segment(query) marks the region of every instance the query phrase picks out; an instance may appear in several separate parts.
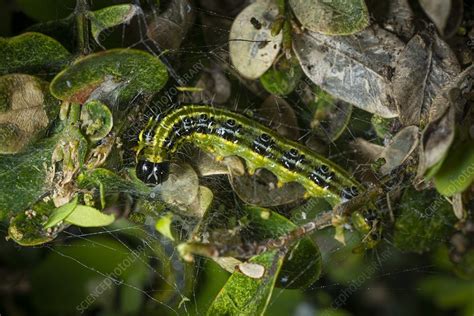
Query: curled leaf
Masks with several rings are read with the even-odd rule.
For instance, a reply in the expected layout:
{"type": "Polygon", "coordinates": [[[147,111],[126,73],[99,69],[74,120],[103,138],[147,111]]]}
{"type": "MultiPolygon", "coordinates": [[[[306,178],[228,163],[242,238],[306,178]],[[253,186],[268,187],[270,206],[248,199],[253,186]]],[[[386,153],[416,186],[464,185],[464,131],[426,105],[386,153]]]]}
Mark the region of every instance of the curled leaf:
{"type": "Polygon", "coordinates": [[[81,127],[84,132],[89,138],[90,140],[95,141],[99,140],[105,137],[111,130],[113,126],[113,119],[112,114],[108,106],[101,102],[97,100],[91,100],[83,105],[81,109],[81,116],[80,116],[82,124],[81,127]]]}
{"type": "Polygon", "coordinates": [[[101,42],[100,37],[101,33],[105,30],[121,24],[127,23],[141,10],[138,6],[131,4],[120,4],[122,5],[117,5],[106,7],[96,11],[89,12],[88,17],[90,21],[91,27],[91,32],[93,37],[98,44],[101,42]]]}
{"type": "Polygon", "coordinates": [[[296,141],[299,137],[298,121],[294,110],[286,100],[280,97],[273,95],[269,95],[257,111],[258,116],[257,118],[261,120],[263,124],[268,126],[283,136],[296,141]]]}

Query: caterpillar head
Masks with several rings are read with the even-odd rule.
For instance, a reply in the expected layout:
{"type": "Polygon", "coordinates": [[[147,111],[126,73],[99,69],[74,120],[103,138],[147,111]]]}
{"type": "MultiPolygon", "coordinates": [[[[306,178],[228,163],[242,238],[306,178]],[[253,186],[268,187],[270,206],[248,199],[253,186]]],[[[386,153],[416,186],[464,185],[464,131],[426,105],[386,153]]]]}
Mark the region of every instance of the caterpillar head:
{"type": "Polygon", "coordinates": [[[170,163],[169,161],[165,161],[156,163],[150,161],[144,160],[139,160],[136,167],[136,174],[139,179],[146,184],[155,185],[159,184],[167,180],[169,175],[170,163]]]}

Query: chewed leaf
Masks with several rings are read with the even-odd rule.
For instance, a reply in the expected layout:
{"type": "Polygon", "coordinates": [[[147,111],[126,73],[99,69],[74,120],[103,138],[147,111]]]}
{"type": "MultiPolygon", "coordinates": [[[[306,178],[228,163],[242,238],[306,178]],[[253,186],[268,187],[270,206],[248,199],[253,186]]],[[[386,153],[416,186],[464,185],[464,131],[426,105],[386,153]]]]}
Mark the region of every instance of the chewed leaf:
{"type": "Polygon", "coordinates": [[[78,202],[78,198],[76,197],[70,202],[53,210],[47,221],[44,225],[45,230],[46,229],[54,226],[63,220],[67,217],[73,212],[76,207],[78,202]]]}
{"type": "Polygon", "coordinates": [[[59,110],[59,101],[52,97],[49,92],[48,83],[30,75],[18,74],[11,74],[0,76],[0,154],[20,152],[29,144],[40,136],[47,128],[59,110]]]}
{"type": "Polygon", "coordinates": [[[311,32],[306,32],[300,35],[294,36],[293,45],[296,55],[305,74],[316,84],[335,97],[352,104],[364,110],[386,118],[397,117],[398,115],[390,84],[390,74],[388,70],[395,65],[397,56],[405,45],[395,35],[374,26],[355,35],[347,36],[329,36],[311,32]]]}
{"type": "Polygon", "coordinates": [[[456,124],[456,113],[457,109],[461,109],[469,98],[471,94],[474,75],[474,66],[472,65],[460,74],[437,94],[430,109],[429,117],[430,121],[423,132],[420,150],[420,162],[418,168],[418,177],[424,176],[429,178],[434,174],[433,170],[440,166],[454,140],[456,124]]]}
{"type": "Polygon", "coordinates": [[[52,38],[40,33],[28,32],[11,38],[4,38],[0,37],[0,74],[13,73],[29,73],[33,74],[43,72],[46,74],[57,71],[63,67],[70,57],[70,53],[58,42],[52,38]]]}
{"type": "Polygon", "coordinates": [[[438,105],[432,102],[446,84],[450,83],[460,72],[460,67],[455,54],[447,44],[443,41],[433,32],[424,32],[423,34],[416,35],[409,41],[399,57],[395,69],[392,81],[393,83],[394,94],[396,98],[401,122],[405,125],[412,125],[426,124],[428,120],[428,115],[432,107],[438,105]]]}
{"type": "Polygon", "coordinates": [[[151,95],[159,91],[164,85],[168,78],[168,74],[165,65],[156,57],[146,52],[133,49],[113,49],[102,52],[96,53],[79,59],[70,66],[58,74],[51,83],[50,88],[53,95],[62,100],[78,103],[83,103],[93,94],[97,96],[110,97],[110,99],[118,99],[120,102],[127,103],[133,100],[137,95],[151,95]]]}
{"type": "Polygon", "coordinates": [[[53,203],[47,203],[42,201],[35,204],[29,209],[18,213],[10,219],[10,224],[8,228],[8,238],[10,238],[17,243],[23,246],[33,246],[42,244],[52,240],[58,232],[58,229],[47,229],[43,227],[45,217],[49,215],[54,207],[53,203]]]}
{"type": "Polygon", "coordinates": [[[259,1],[250,5],[239,14],[233,22],[229,37],[229,46],[231,61],[239,73],[244,77],[248,79],[257,79],[270,68],[279,51],[282,40],[282,32],[275,36],[271,35],[271,24],[275,21],[278,14],[278,9],[275,3],[271,1],[259,1]]]}
{"type": "Polygon", "coordinates": [[[304,28],[308,29],[314,32],[331,35],[346,35],[355,33],[361,31],[369,25],[369,13],[364,0],[334,0],[330,1],[324,0],[290,0],[289,3],[294,13],[304,28]]]}
{"type": "Polygon", "coordinates": [[[82,227],[98,227],[105,226],[109,225],[114,222],[115,218],[114,215],[109,214],[105,214],[95,208],[83,205],[79,205],[75,207],[72,213],[63,220],[70,224],[82,227]]]}
{"type": "Polygon", "coordinates": [[[100,44],[100,34],[105,30],[124,23],[128,23],[141,9],[135,5],[131,4],[123,4],[121,5],[117,5],[106,7],[102,9],[95,11],[89,13],[89,19],[91,23],[91,32],[96,42],[100,44]]]}

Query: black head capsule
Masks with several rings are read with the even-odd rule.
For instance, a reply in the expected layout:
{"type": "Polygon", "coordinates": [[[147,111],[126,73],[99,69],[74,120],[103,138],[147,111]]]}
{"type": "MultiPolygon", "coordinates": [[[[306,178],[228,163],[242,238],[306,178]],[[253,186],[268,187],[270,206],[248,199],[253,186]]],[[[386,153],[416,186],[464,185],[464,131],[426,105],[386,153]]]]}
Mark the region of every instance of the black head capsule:
{"type": "Polygon", "coordinates": [[[300,165],[304,163],[305,159],[305,156],[300,154],[296,149],[293,148],[286,152],[285,152],[281,159],[281,161],[286,168],[290,170],[294,170],[296,168],[300,165]]]}
{"type": "Polygon", "coordinates": [[[349,200],[359,195],[359,191],[358,191],[357,187],[353,186],[351,187],[347,187],[342,190],[341,194],[341,198],[345,201],[349,200]]]}
{"type": "Polygon", "coordinates": [[[155,163],[148,161],[144,160],[140,160],[136,167],[136,174],[139,179],[146,184],[155,185],[159,184],[167,180],[169,175],[170,163],[167,161],[159,163],[155,163]]]}
{"type": "Polygon", "coordinates": [[[272,148],[273,148],[274,142],[271,137],[267,134],[264,133],[259,136],[253,141],[253,150],[258,153],[266,157],[271,157],[273,156],[271,152],[272,148]]]}

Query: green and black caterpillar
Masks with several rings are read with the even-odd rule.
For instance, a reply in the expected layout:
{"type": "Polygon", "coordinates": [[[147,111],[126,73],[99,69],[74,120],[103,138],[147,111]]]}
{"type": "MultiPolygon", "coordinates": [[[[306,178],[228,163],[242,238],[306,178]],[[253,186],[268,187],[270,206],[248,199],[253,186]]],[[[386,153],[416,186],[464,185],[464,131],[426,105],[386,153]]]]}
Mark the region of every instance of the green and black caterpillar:
{"type": "Polygon", "coordinates": [[[138,162],[136,172],[139,179],[148,184],[159,184],[167,179],[170,167],[170,162],[178,149],[185,143],[191,143],[205,151],[221,157],[232,156],[238,156],[245,160],[247,169],[251,173],[260,168],[267,169],[276,175],[281,183],[298,182],[307,190],[308,195],[327,199],[331,204],[335,205],[349,200],[364,191],[362,186],[354,180],[344,170],[327,159],[313,152],[301,144],[289,140],[282,137],[269,128],[235,112],[209,106],[193,105],[187,105],[171,112],[162,119],[151,119],[139,135],[139,143],[137,153],[138,162]]]}

